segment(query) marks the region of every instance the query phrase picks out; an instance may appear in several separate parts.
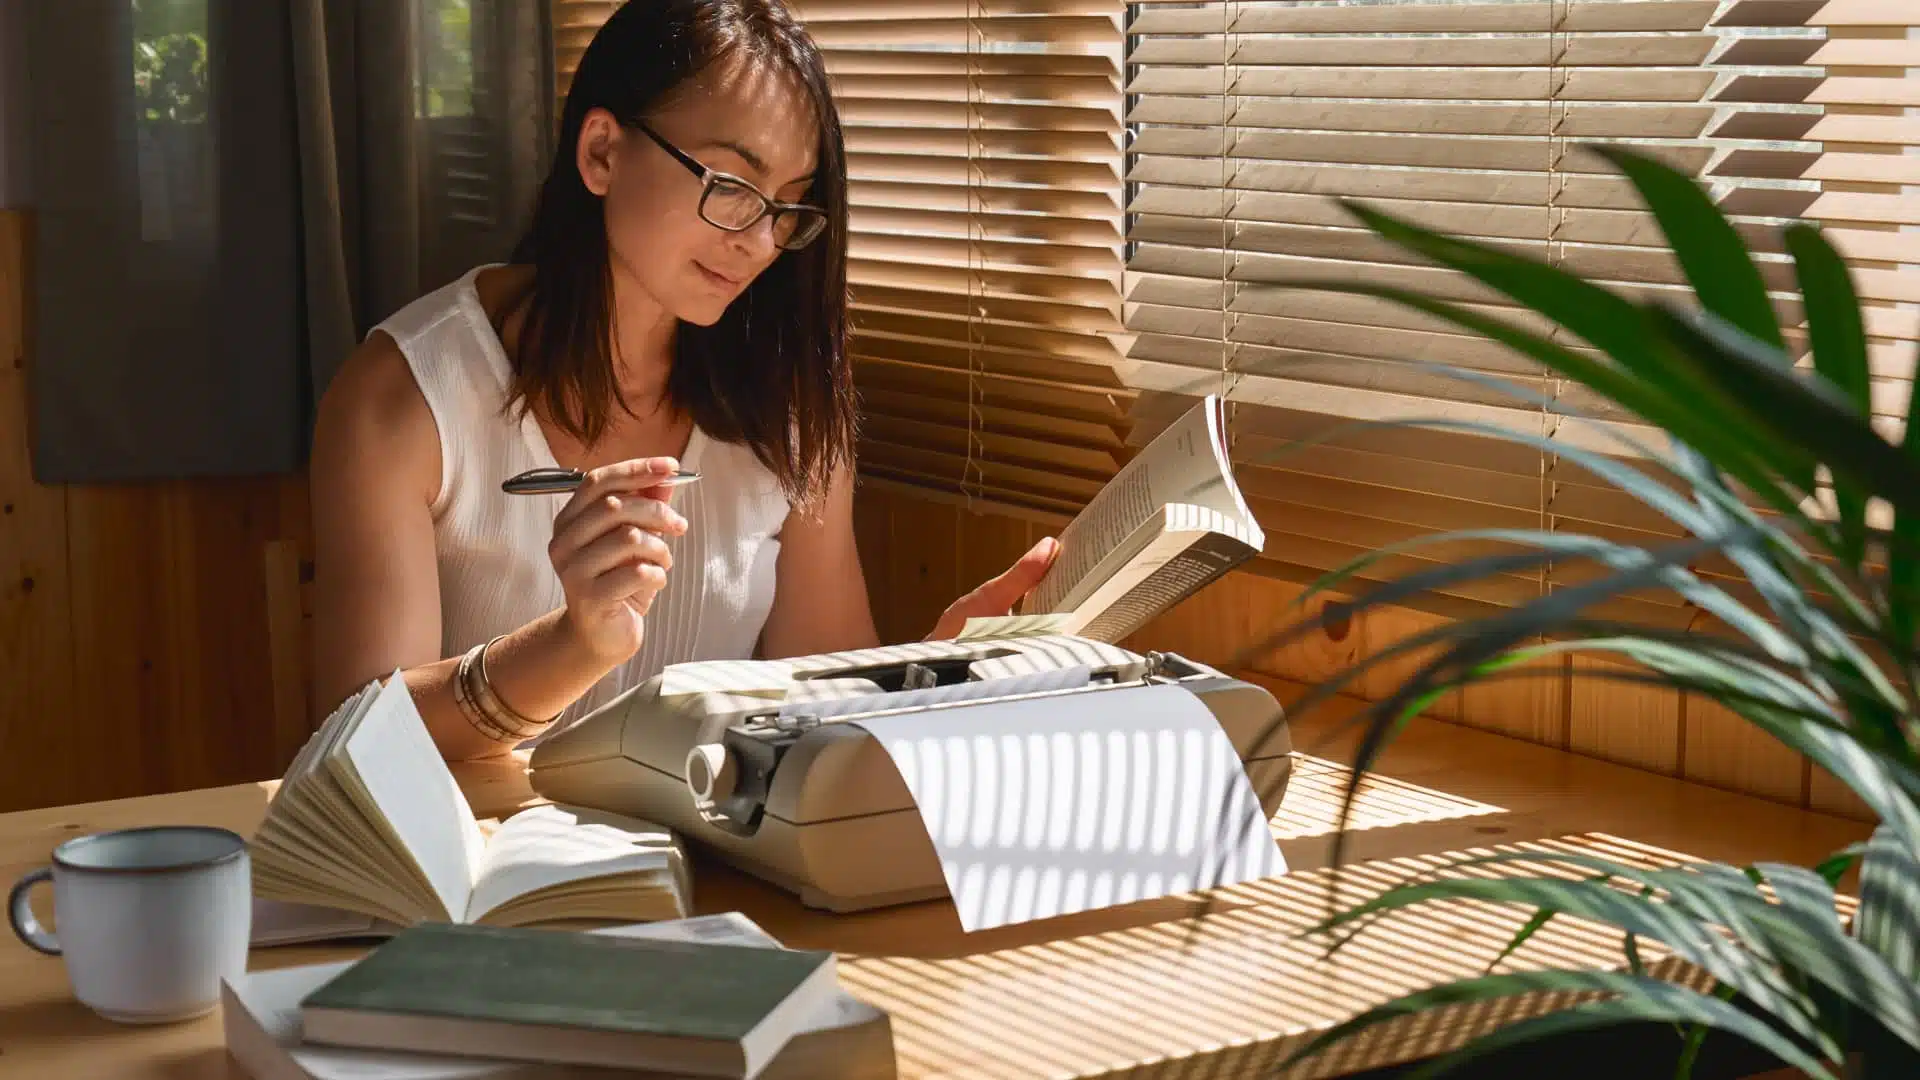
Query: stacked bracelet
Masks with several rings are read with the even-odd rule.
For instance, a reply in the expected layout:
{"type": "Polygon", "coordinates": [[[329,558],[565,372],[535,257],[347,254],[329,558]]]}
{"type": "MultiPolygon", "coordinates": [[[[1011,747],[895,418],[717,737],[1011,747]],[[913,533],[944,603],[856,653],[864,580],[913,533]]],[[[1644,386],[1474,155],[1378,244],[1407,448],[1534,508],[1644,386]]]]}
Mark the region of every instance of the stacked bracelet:
{"type": "Polygon", "coordinates": [[[519,742],[539,734],[552,724],[557,717],[540,720],[527,717],[508,706],[492,687],[485,670],[485,655],[489,647],[498,641],[498,637],[469,649],[462,657],[452,683],[456,702],[470,724],[487,737],[499,742],[519,742]]]}

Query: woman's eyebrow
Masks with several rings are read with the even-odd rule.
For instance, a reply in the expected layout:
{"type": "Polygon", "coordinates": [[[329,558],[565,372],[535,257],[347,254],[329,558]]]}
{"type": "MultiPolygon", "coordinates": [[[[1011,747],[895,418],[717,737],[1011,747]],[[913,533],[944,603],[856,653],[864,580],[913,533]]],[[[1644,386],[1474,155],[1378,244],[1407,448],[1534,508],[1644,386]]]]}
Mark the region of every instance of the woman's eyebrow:
{"type": "Polygon", "coordinates": [[[750,167],[763,175],[767,173],[767,167],[763,158],[744,145],[734,140],[721,139],[708,141],[704,146],[731,151],[745,161],[750,167]]]}

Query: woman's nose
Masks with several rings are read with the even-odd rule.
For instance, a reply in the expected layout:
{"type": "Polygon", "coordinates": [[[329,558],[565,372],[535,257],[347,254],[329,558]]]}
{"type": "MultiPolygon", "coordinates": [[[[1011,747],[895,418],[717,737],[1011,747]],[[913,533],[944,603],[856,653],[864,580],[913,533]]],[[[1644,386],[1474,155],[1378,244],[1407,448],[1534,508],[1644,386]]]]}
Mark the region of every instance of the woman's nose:
{"type": "Polygon", "coordinates": [[[732,234],[732,241],[743,254],[759,261],[770,261],[778,251],[773,231],[774,221],[773,215],[769,214],[762,217],[747,229],[732,234]]]}

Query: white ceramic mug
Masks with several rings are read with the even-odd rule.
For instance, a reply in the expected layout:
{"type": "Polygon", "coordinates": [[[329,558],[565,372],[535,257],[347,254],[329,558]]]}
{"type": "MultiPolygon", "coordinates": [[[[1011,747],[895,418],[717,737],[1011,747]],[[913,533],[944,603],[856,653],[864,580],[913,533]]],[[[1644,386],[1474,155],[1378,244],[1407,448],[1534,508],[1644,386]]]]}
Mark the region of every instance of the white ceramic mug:
{"type": "Polygon", "coordinates": [[[205,1015],[218,1005],[222,980],[245,972],[251,920],[250,862],[244,839],[229,830],[194,826],[159,826],[105,832],[71,839],[54,848],[51,865],[28,873],[11,888],[8,905],[12,929],[31,948],[64,958],[75,998],[100,1015],[121,1023],[160,1023],[205,1015]],[[27,896],[35,884],[52,881],[58,937],[40,924],[30,909],[27,896]]]}

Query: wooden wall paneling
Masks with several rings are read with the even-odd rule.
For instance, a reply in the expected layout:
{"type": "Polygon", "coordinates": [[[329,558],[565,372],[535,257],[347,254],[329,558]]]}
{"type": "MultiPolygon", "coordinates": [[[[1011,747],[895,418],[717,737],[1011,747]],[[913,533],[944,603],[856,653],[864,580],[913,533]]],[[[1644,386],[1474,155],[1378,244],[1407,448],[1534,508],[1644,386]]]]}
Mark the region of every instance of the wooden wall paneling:
{"type": "Polygon", "coordinates": [[[32,219],[21,213],[0,211],[0,811],[40,806],[59,799],[69,762],[87,742],[75,724],[76,710],[65,491],[37,486],[31,477],[28,408],[28,274],[32,219]]]}
{"type": "Polygon", "coordinates": [[[1561,656],[1552,656],[1509,669],[1486,681],[1473,683],[1461,689],[1458,722],[1479,729],[1506,734],[1532,742],[1563,748],[1567,747],[1566,660],[1561,656]]]}
{"type": "Polygon", "coordinates": [[[0,576],[0,801],[6,810],[232,783],[280,774],[311,726],[311,716],[283,687],[289,677],[303,685],[308,665],[303,628],[289,642],[284,626],[307,618],[305,553],[311,548],[303,477],[188,480],[136,485],[42,486],[33,481],[30,467],[28,394],[31,218],[20,212],[0,212],[0,576]],[[267,567],[281,574],[270,586],[267,567]]]}
{"type": "MultiPolygon", "coordinates": [[[[1376,655],[1405,640],[1438,628],[1451,620],[1442,615],[1410,609],[1383,607],[1369,610],[1359,617],[1365,623],[1361,634],[1370,655],[1376,655]]],[[[1425,646],[1382,661],[1370,668],[1360,679],[1361,695],[1369,700],[1382,700],[1391,696],[1426,664],[1436,657],[1439,646],[1425,646]]],[[[1456,690],[1443,695],[1426,708],[1422,715],[1455,722],[1461,721],[1464,693],[1456,690]]]]}
{"type": "Polygon", "coordinates": [[[1120,644],[1137,652],[1160,651],[1173,652],[1197,662],[1225,669],[1230,667],[1243,642],[1246,604],[1237,592],[1243,575],[1228,574],[1162,614],[1124,639],[1120,644]]]}
{"type": "Polygon", "coordinates": [[[882,642],[890,643],[899,640],[893,631],[890,560],[894,549],[891,534],[891,495],[867,485],[856,487],[853,511],[856,541],[877,632],[882,642]]]}
{"type": "MultiPolygon", "coordinates": [[[[963,508],[959,511],[956,524],[958,571],[954,593],[947,603],[1007,570],[1041,538],[1042,530],[1030,521],[1004,514],[963,508]]],[[[932,627],[930,623],[915,636],[922,636],[932,627]]]]}
{"type": "Polygon", "coordinates": [[[266,545],[261,562],[266,609],[272,707],[270,728],[273,757],[290,759],[310,732],[311,697],[310,686],[310,630],[302,585],[302,554],[294,543],[277,539],[266,545]]]}
{"type": "Polygon", "coordinates": [[[1582,754],[1669,775],[1679,773],[1681,696],[1678,691],[1608,679],[1607,673],[1630,674],[1646,670],[1637,666],[1586,656],[1572,656],[1569,692],[1569,749],[1582,754]]]}
{"type": "Polygon", "coordinates": [[[164,701],[174,691],[167,676],[172,644],[156,583],[169,572],[159,489],[74,487],[67,491],[75,683],[72,709],[63,719],[77,728],[60,801],[111,798],[165,790],[161,785],[167,773],[160,741],[211,737],[212,729],[169,731],[164,701]]]}
{"type": "Polygon", "coordinates": [[[193,632],[193,667],[198,676],[197,694],[187,699],[229,721],[233,735],[195,765],[200,774],[224,783],[263,773],[279,775],[291,758],[281,759],[274,706],[272,615],[267,581],[259,569],[271,544],[300,544],[283,517],[282,481],[272,478],[224,480],[190,487],[191,519],[200,534],[192,547],[191,588],[201,602],[193,632]]]}
{"type": "MultiPolygon", "coordinates": [[[[1322,592],[1301,603],[1306,586],[1256,573],[1243,572],[1230,575],[1227,593],[1242,605],[1241,632],[1243,642],[1269,642],[1286,633],[1288,640],[1261,651],[1247,666],[1259,672],[1302,683],[1318,684],[1351,668],[1372,648],[1368,632],[1372,613],[1342,616],[1336,612],[1327,624],[1293,633],[1297,628],[1350,598],[1340,593],[1322,592]]],[[[1364,696],[1365,676],[1350,686],[1349,693],[1364,696]]]]}
{"type": "Polygon", "coordinates": [[[1690,694],[1683,697],[1682,775],[1687,779],[1795,805],[1804,805],[1809,765],[1803,756],[1776,740],[1744,718],[1708,698],[1690,694]]]}
{"type": "Polygon", "coordinates": [[[1813,810],[1861,821],[1878,821],[1878,815],[1848,787],[1841,783],[1830,772],[1808,761],[1808,808],[1813,810]]]}
{"type": "Polygon", "coordinates": [[[929,633],[942,612],[960,595],[960,529],[963,513],[958,507],[944,503],[903,498],[895,501],[892,512],[889,593],[887,600],[893,613],[893,641],[919,640],[929,633]]]}

